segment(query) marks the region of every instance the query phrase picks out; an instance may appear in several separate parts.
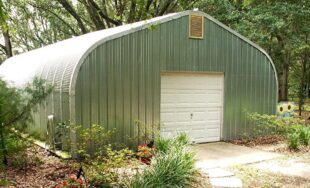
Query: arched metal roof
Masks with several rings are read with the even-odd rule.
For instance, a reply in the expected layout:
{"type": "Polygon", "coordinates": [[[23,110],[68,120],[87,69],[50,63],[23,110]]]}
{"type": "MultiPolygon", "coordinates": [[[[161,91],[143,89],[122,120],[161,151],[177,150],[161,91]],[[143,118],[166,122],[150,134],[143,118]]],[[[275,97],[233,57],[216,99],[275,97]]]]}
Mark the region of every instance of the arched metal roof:
{"type": "Polygon", "coordinates": [[[251,45],[263,53],[269,60],[273,68],[276,79],[276,83],[278,84],[276,70],[271,58],[263,49],[238,33],[207,14],[197,11],[185,11],[178,13],[174,13],[144,21],[142,21],[113,28],[90,33],[76,37],[71,38],[54,44],[50,45],[15,56],[5,61],[0,67],[0,76],[14,85],[19,87],[28,83],[36,76],[40,77],[47,80],[47,82],[53,84],[55,90],[59,90],[63,92],[68,92],[74,95],[75,85],[79,69],[84,60],[91,51],[99,45],[105,42],[142,29],[147,28],[151,25],[158,24],[179,18],[193,13],[202,15],[213,22],[225,29],[251,45]]]}

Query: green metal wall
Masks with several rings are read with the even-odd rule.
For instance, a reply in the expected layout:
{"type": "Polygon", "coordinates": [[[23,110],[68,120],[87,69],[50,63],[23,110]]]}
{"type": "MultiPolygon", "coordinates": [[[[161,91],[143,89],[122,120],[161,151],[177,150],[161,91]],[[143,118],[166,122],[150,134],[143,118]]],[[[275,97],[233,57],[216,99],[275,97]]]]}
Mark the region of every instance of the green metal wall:
{"type": "Polygon", "coordinates": [[[205,17],[204,39],[188,39],[188,15],[180,18],[112,40],[100,45],[89,54],[80,69],[76,84],[76,122],[86,127],[93,123],[103,125],[109,129],[117,128],[117,137],[119,141],[126,142],[126,135],[133,137],[138,132],[134,121],[139,120],[149,125],[160,123],[160,73],[167,71],[212,72],[224,72],[225,79],[223,125],[222,135],[224,140],[234,139],[241,135],[246,128],[246,122],[244,110],[255,112],[271,114],[275,113],[277,93],[276,77],[272,65],[264,54],[251,45],[205,17]]]}

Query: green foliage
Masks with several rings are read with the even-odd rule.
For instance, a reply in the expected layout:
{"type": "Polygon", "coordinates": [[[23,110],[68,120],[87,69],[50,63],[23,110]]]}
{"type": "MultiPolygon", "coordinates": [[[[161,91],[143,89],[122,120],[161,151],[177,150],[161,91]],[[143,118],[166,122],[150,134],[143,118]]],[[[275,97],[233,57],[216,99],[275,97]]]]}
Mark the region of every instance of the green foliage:
{"type": "Polygon", "coordinates": [[[293,125],[295,126],[291,126],[288,130],[287,128],[287,143],[289,148],[292,149],[297,150],[300,144],[307,146],[309,145],[310,135],[310,127],[308,127],[300,125],[293,125]]]}
{"type": "Polygon", "coordinates": [[[9,87],[6,82],[0,79],[0,123],[5,127],[16,125],[18,123],[24,125],[32,121],[31,113],[36,110],[38,104],[45,100],[47,96],[51,93],[52,89],[51,85],[46,85],[44,80],[37,78],[35,78],[32,83],[27,85],[24,89],[18,89],[13,87],[9,87]]]}
{"type": "Polygon", "coordinates": [[[80,156],[81,157],[87,160],[87,159],[94,158],[106,155],[107,153],[106,149],[107,145],[112,144],[113,140],[113,136],[115,136],[115,130],[107,130],[102,126],[94,124],[92,126],[88,128],[84,128],[81,126],[74,126],[73,129],[77,135],[78,136],[77,143],[77,152],[80,156]]]}
{"type": "Polygon", "coordinates": [[[288,147],[295,150],[298,149],[299,145],[302,144],[307,146],[309,144],[310,136],[310,128],[305,124],[305,120],[298,118],[278,118],[272,115],[263,115],[256,113],[248,113],[248,125],[250,126],[249,133],[245,133],[245,139],[252,139],[261,136],[267,135],[271,135],[275,134],[284,136],[287,140],[288,147]]]}
{"type": "Polygon", "coordinates": [[[171,146],[173,141],[172,139],[168,139],[159,137],[159,139],[158,137],[155,141],[156,149],[156,151],[166,153],[169,151],[170,147],[171,146]]]}
{"type": "Polygon", "coordinates": [[[299,137],[301,144],[308,146],[309,145],[310,135],[310,128],[308,127],[301,127],[299,130],[299,137]]]}
{"type": "Polygon", "coordinates": [[[5,178],[1,178],[0,181],[0,186],[5,187],[9,186],[10,184],[9,180],[8,180],[5,178]]]}
{"type": "Polygon", "coordinates": [[[173,138],[166,138],[158,137],[155,141],[156,148],[156,152],[167,153],[168,153],[171,148],[176,147],[184,147],[188,145],[189,143],[189,139],[186,133],[179,133],[176,137],[172,139],[173,138]]]}
{"type": "Polygon", "coordinates": [[[278,118],[277,116],[264,114],[260,114],[255,112],[256,113],[247,113],[247,126],[249,127],[247,131],[245,132],[243,136],[250,138],[255,138],[260,136],[269,135],[285,135],[289,132],[295,131],[296,128],[305,124],[305,120],[298,118],[278,118]]]}
{"type": "Polygon", "coordinates": [[[105,149],[106,155],[104,156],[98,157],[93,159],[89,161],[88,162],[84,161],[84,170],[87,177],[88,181],[92,186],[99,187],[109,187],[113,185],[117,185],[122,184],[122,178],[120,172],[117,170],[120,168],[125,168],[129,165],[129,160],[132,160],[133,153],[132,151],[125,148],[126,149],[117,150],[113,150],[109,144],[105,149]]]}
{"type": "Polygon", "coordinates": [[[115,137],[115,130],[108,130],[101,126],[95,124],[88,128],[84,128],[81,126],[71,126],[72,130],[78,135],[77,144],[77,152],[82,163],[84,171],[86,175],[87,179],[91,186],[100,187],[109,187],[114,184],[118,185],[121,184],[122,179],[118,171],[119,168],[124,168],[128,165],[130,160],[135,161],[132,158],[135,153],[127,148],[123,148],[118,144],[113,142],[113,138],[115,137]]]}
{"type": "Polygon", "coordinates": [[[201,10],[213,16],[259,45],[265,49],[274,61],[278,74],[280,90],[281,88],[280,100],[287,100],[287,85],[289,88],[289,95],[292,97],[298,97],[298,103],[301,107],[304,103],[305,96],[310,87],[309,79],[310,73],[309,48],[310,50],[310,31],[308,24],[310,21],[310,1],[306,0],[294,1],[286,0],[278,1],[274,0],[268,1],[259,1],[247,0],[241,1],[219,0],[205,0],[203,1],[197,1],[197,7],[201,10]],[[288,77],[288,83],[285,81],[288,77]]]}
{"type": "MultiPolygon", "coordinates": [[[[114,0],[105,0],[104,3],[98,0],[94,0],[89,3],[85,1],[57,0],[16,0],[12,1],[0,1],[0,24],[12,28],[10,33],[13,50],[16,54],[53,43],[66,39],[93,31],[114,27],[126,23],[130,23],[185,9],[192,9],[196,1],[181,0],[171,1],[153,1],[131,0],[130,2],[126,0],[112,1],[114,0]]],[[[0,59],[2,59],[6,52],[0,47],[0,59]]]]}
{"type": "Polygon", "coordinates": [[[198,173],[194,166],[195,162],[194,154],[189,148],[185,141],[184,134],[182,134],[173,139],[166,141],[163,139],[157,140],[157,146],[159,145],[163,146],[157,153],[153,159],[151,165],[141,173],[138,173],[130,182],[129,187],[136,188],[142,188],[147,187],[151,188],[164,187],[170,188],[177,187],[190,187],[197,182],[198,173]],[[165,147],[169,144],[169,150],[165,147]]]}
{"type": "Polygon", "coordinates": [[[0,155],[3,159],[3,164],[8,165],[7,158],[11,153],[15,154],[19,151],[23,151],[24,145],[24,141],[22,141],[20,137],[17,137],[15,132],[11,128],[25,129],[27,124],[32,123],[32,117],[31,113],[36,110],[37,106],[51,93],[52,87],[45,84],[45,81],[37,78],[35,78],[32,83],[27,85],[24,89],[19,89],[12,87],[8,86],[6,82],[0,79],[0,155]]]}
{"type": "Polygon", "coordinates": [[[176,136],[175,141],[178,145],[183,146],[188,145],[189,143],[189,139],[187,135],[185,135],[187,134],[183,132],[181,133],[180,133],[176,136]]]}
{"type": "Polygon", "coordinates": [[[290,133],[288,134],[287,139],[287,143],[289,148],[295,150],[297,150],[300,143],[299,142],[299,134],[296,130],[296,132],[290,133]]]}
{"type": "MultiPolygon", "coordinates": [[[[0,151],[0,157],[2,160],[5,156],[6,157],[8,158],[11,165],[17,169],[24,169],[28,164],[28,160],[26,152],[29,147],[33,144],[29,141],[20,137],[18,134],[11,130],[7,129],[6,129],[4,133],[5,137],[5,143],[6,151],[0,151]]],[[[5,164],[0,164],[0,169],[6,167],[5,164]]]]}

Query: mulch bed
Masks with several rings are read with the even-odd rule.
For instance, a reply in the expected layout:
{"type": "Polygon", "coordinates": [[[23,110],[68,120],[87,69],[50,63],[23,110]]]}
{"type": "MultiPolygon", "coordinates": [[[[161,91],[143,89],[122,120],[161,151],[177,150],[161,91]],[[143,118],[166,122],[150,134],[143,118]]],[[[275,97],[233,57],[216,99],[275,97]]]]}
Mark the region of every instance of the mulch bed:
{"type": "Polygon", "coordinates": [[[71,161],[64,161],[42,148],[37,146],[33,146],[27,150],[28,160],[29,158],[27,165],[22,168],[18,169],[10,164],[6,171],[2,170],[0,172],[0,179],[6,177],[9,182],[9,187],[24,187],[22,188],[29,187],[53,187],[57,184],[56,182],[57,178],[63,178],[73,173],[77,173],[67,164],[71,161]]]}
{"type": "Polygon", "coordinates": [[[284,141],[284,137],[280,135],[267,135],[269,136],[264,136],[258,137],[254,139],[241,139],[230,141],[232,143],[238,145],[242,145],[250,147],[254,147],[258,145],[263,145],[278,144],[283,142],[284,141]]]}
{"type": "Polygon", "coordinates": [[[279,135],[271,135],[267,136],[264,136],[249,140],[245,139],[240,139],[231,141],[229,142],[237,145],[241,145],[258,149],[280,153],[285,154],[297,154],[295,155],[305,154],[309,153],[310,156],[310,147],[306,146],[300,145],[297,150],[293,150],[287,147],[287,145],[284,137],[279,135]]]}

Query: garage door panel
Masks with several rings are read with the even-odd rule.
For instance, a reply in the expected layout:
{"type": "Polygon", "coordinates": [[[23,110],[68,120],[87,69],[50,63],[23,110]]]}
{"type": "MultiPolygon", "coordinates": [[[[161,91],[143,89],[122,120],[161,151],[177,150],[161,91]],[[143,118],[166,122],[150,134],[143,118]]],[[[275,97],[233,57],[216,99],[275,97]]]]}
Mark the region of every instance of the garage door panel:
{"type": "Polygon", "coordinates": [[[190,131],[188,136],[192,139],[190,140],[197,142],[197,140],[201,140],[205,139],[205,131],[203,130],[193,130],[191,131],[190,131]]]}
{"type": "Polygon", "coordinates": [[[206,98],[206,102],[210,107],[213,106],[222,106],[223,102],[222,104],[222,91],[211,91],[213,92],[208,92],[206,98]]]}
{"type": "Polygon", "coordinates": [[[204,122],[205,122],[206,116],[206,112],[196,112],[192,113],[194,114],[191,118],[192,121],[195,122],[199,121],[204,122]]]}
{"type": "Polygon", "coordinates": [[[223,88],[223,75],[208,75],[200,74],[196,75],[192,74],[176,74],[174,75],[170,75],[162,76],[161,81],[161,119],[162,123],[161,132],[162,136],[168,135],[172,136],[182,132],[187,132],[191,140],[197,143],[201,142],[216,141],[220,140],[220,129],[222,114],[223,100],[222,102],[223,88]]]}
{"type": "Polygon", "coordinates": [[[190,116],[187,112],[185,113],[186,112],[181,113],[183,112],[176,113],[166,112],[168,113],[163,113],[163,114],[162,118],[165,119],[166,122],[188,122],[189,120],[189,116],[190,116]]]}
{"type": "Polygon", "coordinates": [[[220,121],[221,117],[221,113],[222,114],[220,109],[208,109],[208,112],[206,114],[207,117],[206,117],[208,121],[220,121]]]}
{"type": "Polygon", "coordinates": [[[209,129],[207,130],[208,134],[208,138],[214,138],[212,139],[217,138],[219,139],[220,138],[219,129],[209,129]]]}

